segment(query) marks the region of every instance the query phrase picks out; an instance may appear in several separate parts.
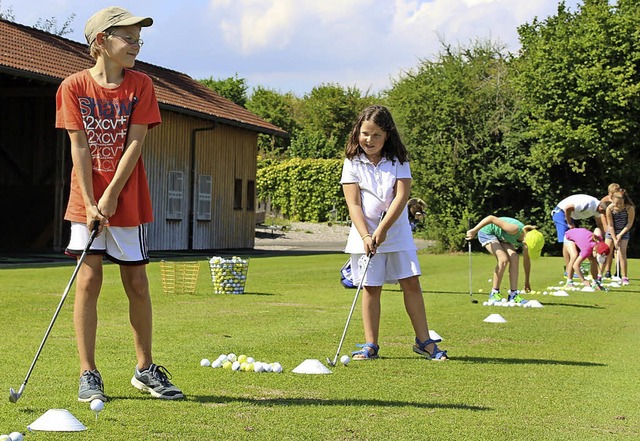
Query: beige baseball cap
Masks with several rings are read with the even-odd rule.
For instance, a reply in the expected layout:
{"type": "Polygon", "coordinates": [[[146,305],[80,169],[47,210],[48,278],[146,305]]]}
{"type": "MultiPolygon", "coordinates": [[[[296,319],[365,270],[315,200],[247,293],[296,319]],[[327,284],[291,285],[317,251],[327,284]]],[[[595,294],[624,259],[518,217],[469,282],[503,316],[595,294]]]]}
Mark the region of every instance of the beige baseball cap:
{"type": "Polygon", "coordinates": [[[103,32],[111,27],[118,26],[128,26],[137,24],[143,27],[150,27],[153,23],[152,17],[145,17],[135,16],[125,9],[117,6],[110,6],[99,11],[89,18],[85,26],[85,37],[89,45],[94,42],[98,33],[103,32]]]}

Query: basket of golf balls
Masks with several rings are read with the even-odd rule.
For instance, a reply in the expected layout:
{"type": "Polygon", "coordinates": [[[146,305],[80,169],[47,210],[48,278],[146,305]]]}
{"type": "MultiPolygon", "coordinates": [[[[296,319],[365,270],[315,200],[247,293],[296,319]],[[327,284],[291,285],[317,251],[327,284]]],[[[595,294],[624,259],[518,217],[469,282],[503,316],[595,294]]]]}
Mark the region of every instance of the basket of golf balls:
{"type": "Polygon", "coordinates": [[[244,259],[236,256],[230,258],[216,257],[212,257],[209,262],[211,271],[212,281],[215,294],[243,294],[244,292],[249,263],[249,258],[244,259]]]}

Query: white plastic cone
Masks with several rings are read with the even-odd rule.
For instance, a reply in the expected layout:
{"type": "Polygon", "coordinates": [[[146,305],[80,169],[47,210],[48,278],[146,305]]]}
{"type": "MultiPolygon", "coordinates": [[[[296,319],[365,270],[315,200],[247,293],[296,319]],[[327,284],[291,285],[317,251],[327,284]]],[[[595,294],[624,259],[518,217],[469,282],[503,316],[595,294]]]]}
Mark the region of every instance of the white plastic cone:
{"type": "Polygon", "coordinates": [[[532,299],[534,300],[529,300],[525,305],[530,308],[542,308],[543,306],[538,300],[532,299]]]}
{"type": "Polygon", "coordinates": [[[493,323],[506,323],[507,321],[506,319],[499,314],[492,314],[490,315],[484,319],[484,322],[493,323]]]}
{"type": "Polygon", "coordinates": [[[302,363],[292,370],[292,372],[302,374],[329,374],[333,373],[317,359],[306,359],[302,363]]]}
{"type": "Polygon", "coordinates": [[[609,284],[609,287],[614,288],[618,288],[622,286],[617,282],[614,281],[609,284]]]}
{"type": "Polygon", "coordinates": [[[65,432],[82,431],[86,430],[86,427],[66,409],[50,409],[26,428],[31,431],[54,431],[65,432]]]}
{"type": "Polygon", "coordinates": [[[552,292],[551,295],[553,296],[566,297],[570,295],[565,291],[563,290],[559,290],[555,292],[552,292]]]}
{"type": "Polygon", "coordinates": [[[430,329],[429,331],[429,335],[430,339],[435,340],[442,340],[442,337],[435,331],[430,329]]]}
{"type": "Polygon", "coordinates": [[[586,292],[595,292],[595,289],[589,286],[586,286],[582,288],[581,291],[586,292]]]}

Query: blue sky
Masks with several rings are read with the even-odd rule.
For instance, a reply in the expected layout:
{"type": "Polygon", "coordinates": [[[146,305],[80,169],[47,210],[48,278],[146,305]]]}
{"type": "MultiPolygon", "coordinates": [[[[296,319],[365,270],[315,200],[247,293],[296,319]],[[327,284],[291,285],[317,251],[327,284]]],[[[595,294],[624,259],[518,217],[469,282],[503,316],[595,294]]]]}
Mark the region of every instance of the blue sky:
{"type": "MultiPolygon", "coordinates": [[[[499,42],[512,52],[518,49],[517,27],[536,18],[544,19],[557,11],[558,0],[217,0],[117,0],[113,2],[78,0],[0,0],[0,10],[11,10],[17,23],[33,25],[40,19],[55,17],[60,25],[72,14],[76,14],[71,26],[75,31],[64,37],[84,43],[83,29],[87,18],[101,8],[112,5],[125,7],[135,14],[154,17],[155,25],[142,31],[142,38],[146,41],[138,59],[185,73],[196,79],[238,76],[246,79],[249,87],[262,86],[284,93],[290,91],[301,97],[323,83],[334,83],[377,92],[391,87],[391,79],[418,65],[421,59],[432,59],[441,49],[441,40],[454,45],[466,45],[478,38],[499,42]]],[[[566,4],[573,12],[582,1],[566,0],[566,4]]]]}

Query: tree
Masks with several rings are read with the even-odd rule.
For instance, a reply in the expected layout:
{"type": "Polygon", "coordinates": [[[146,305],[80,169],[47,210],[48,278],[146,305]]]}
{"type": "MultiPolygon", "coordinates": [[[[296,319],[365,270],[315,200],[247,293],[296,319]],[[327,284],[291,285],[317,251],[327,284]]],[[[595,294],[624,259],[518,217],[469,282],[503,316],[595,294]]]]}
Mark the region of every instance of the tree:
{"type": "Polygon", "coordinates": [[[349,134],[356,117],[363,108],[375,102],[376,98],[367,94],[363,96],[357,88],[353,87],[344,88],[336,84],[324,84],[313,88],[311,92],[305,95],[300,104],[299,112],[296,119],[301,130],[297,131],[291,143],[290,155],[296,157],[323,158],[337,158],[341,157],[349,134]]]}
{"type": "Polygon", "coordinates": [[[509,143],[511,127],[516,98],[509,77],[508,56],[500,45],[487,41],[475,41],[467,48],[462,47],[454,48],[443,43],[443,49],[434,61],[425,60],[416,68],[402,75],[388,92],[388,101],[403,139],[409,150],[414,183],[412,193],[427,203],[426,231],[447,250],[460,248],[464,231],[468,228],[468,222],[478,220],[487,213],[501,211],[513,216],[529,203],[527,186],[522,182],[523,153],[516,145],[509,143]]]}
{"type": "Polygon", "coordinates": [[[57,17],[52,17],[45,19],[39,18],[36,23],[33,27],[40,30],[56,35],[63,36],[71,33],[75,30],[70,26],[75,18],[76,14],[72,13],[64,22],[61,27],[58,27],[57,17]]]}
{"type": "Polygon", "coordinates": [[[640,128],[640,75],[638,63],[640,56],[640,11],[637,1],[620,0],[614,8],[605,0],[586,0],[577,12],[570,12],[563,2],[558,7],[557,15],[542,21],[535,20],[518,28],[522,49],[514,68],[518,71],[516,84],[522,99],[520,121],[522,128],[522,141],[530,150],[529,165],[527,175],[535,197],[547,210],[551,210],[557,201],[570,194],[582,192],[600,197],[610,182],[619,182],[634,194],[638,188],[637,170],[640,166],[640,142],[638,135],[640,128]]]}
{"type": "Polygon", "coordinates": [[[0,19],[2,19],[13,22],[15,21],[15,17],[12,6],[10,6],[6,9],[3,9],[2,5],[2,1],[0,1],[0,19]]]}
{"type": "Polygon", "coordinates": [[[198,80],[203,84],[223,97],[245,108],[247,101],[247,94],[248,88],[246,79],[238,77],[237,72],[234,77],[229,77],[225,79],[215,79],[212,77],[205,79],[198,80]]]}
{"type": "MultiPolygon", "coordinates": [[[[298,127],[294,117],[294,109],[298,99],[291,93],[281,94],[273,90],[259,86],[254,89],[250,99],[246,102],[246,108],[266,121],[271,123],[281,128],[291,134],[296,131],[298,127]]],[[[284,139],[260,134],[258,142],[259,152],[265,156],[282,156],[289,145],[289,139],[284,139]]]]}

